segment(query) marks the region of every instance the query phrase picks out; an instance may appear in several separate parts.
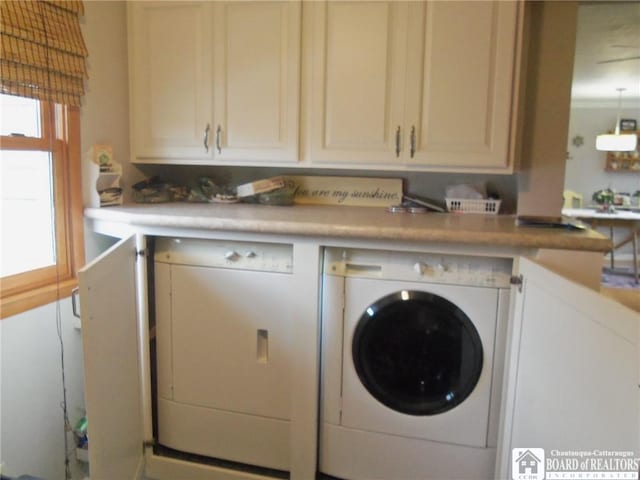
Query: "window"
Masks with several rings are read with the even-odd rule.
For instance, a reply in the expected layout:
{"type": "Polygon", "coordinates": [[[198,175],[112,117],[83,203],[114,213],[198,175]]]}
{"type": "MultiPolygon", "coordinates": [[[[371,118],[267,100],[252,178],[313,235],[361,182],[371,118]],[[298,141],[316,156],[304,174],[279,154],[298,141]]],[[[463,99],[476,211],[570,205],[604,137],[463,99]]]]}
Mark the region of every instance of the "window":
{"type": "Polygon", "coordinates": [[[51,302],[57,298],[69,295],[76,283],[75,272],[84,260],[79,141],[79,107],[70,107],[14,96],[0,95],[0,293],[2,318],[51,302]]]}

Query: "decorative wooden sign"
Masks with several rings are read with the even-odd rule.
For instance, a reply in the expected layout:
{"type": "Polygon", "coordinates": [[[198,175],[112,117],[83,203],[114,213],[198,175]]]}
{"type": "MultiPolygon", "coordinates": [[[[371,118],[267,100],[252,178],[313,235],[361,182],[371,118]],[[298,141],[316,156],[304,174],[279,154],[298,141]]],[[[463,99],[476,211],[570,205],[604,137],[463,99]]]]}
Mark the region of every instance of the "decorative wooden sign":
{"type": "Polygon", "coordinates": [[[353,177],[309,176],[288,176],[284,178],[296,184],[297,188],[295,196],[295,204],[335,205],[385,207],[400,204],[403,196],[402,179],[353,177]]]}

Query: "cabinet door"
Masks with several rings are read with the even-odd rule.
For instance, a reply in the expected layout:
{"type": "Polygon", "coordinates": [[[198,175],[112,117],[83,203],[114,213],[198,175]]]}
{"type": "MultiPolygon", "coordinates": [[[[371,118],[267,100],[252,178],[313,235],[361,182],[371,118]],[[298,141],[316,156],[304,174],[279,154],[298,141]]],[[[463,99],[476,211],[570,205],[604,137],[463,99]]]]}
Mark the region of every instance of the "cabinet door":
{"type": "Polygon", "coordinates": [[[416,2],[410,4],[409,54],[407,75],[406,122],[404,127],[409,133],[407,138],[410,143],[411,129],[415,131],[415,154],[407,145],[407,161],[411,164],[441,169],[499,170],[509,168],[509,145],[512,99],[512,87],[516,40],[518,2],[490,1],[416,2]]]}
{"type": "Polygon", "coordinates": [[[216,160],[295,162],[298,158],[298,134],[299,112],[301,3],[297,1],[270,2],[215,2],[214,7],[214,55],[213,60],[215,125],[212,125],[216,151],[216,160]]]}
{"type": "Polygon", "coordinates": [[[400,128],[398,140],[406,133],[402,130],[403,86],[405,63],[407,8],[407,2],[343,1],[337,2],[309,2],[308,6],[312,10],[312,27],[307,38],[311,43],[311,56],[312,68],[309,93],[310,105],[309,126],[310,156],[313,162],[352,163],[399,163],[396,153],[396,134],[400,128]]]}
{"type": "Polygon", "coordinates": [[[213,137],[211,86],[211,5],[206,2],[129,2],[129,50],[132,159],[142,162],[157,159],[171,159],[169,163],[197,163],[211,160],[213,152],[211,145],[213,137]],[[209,149],[204,145],[209,125],[209,149]]]}
{"type": "Polygon", "coordinates": [[[589,451],[638,451],[639,441],[638,352],[638,324],[640,317],[637,313],[591,290],[573,283],[526,259],[520,259],[519,272],[524,276],[522,292],[515,292],[513,318],[510,326],[502,407],[502,418],[497,460],[497,478],[515,478],[510,475],[513,449],[543,448],[548,456],[552,450],[589,451]]]}
{"type": "Polygon", "coordinates": [[[130,479],[139,478],[143,468],[142,457],[143,431],[141,401],[141,392],[135,274],[136,250],[135,237],[131,237],[118,243],[79,272],[81,319],[85,373],[85,397],[88,422],[89,458],[92,479],[130,479]]]}

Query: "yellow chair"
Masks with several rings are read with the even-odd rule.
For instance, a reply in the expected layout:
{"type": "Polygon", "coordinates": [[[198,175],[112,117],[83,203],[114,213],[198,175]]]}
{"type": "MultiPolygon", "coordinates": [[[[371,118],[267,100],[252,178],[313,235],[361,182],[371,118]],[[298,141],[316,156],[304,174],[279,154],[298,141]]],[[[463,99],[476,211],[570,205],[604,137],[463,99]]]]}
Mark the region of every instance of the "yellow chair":
{"type": "Polygon", "coordinates": [[[583,195],[570,190],[565,190],[563,193],[563,208],[582,208],[583,202],[583,195]]]}

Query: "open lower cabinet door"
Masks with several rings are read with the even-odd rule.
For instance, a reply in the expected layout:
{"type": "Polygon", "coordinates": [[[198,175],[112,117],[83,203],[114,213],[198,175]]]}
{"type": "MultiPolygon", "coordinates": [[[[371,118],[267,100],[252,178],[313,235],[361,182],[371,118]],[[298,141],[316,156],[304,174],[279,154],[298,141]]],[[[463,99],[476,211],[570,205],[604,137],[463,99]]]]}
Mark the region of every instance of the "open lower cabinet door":
{"type": "Polygon", "coordinates": [[[544,449],[547,461],[559,451],[632,451],[635,458],[639,452],[638,335],[639,314],[591,290],[571,282],[531,261],[521,257],[518,269],[522,277],[522,288],[514,287],[506,358],[505,385],[502,401],[501,427],[497,458],[497,479],[521,478],[515,470],[513,448],[518,451],[517,456],[529,449],[544,449]]]}
{"type": "Polygon", "coordinates": [[[85,395],[88,425],[90,478],[96,480],[119,479],[126,480],[140,478],[143,466],[143,434],[141,404],[141,391],[138,336],[136,272],[136,237],[132,236],[116,244],[79,272],[81,318],[85,371],[85,395]]]}

